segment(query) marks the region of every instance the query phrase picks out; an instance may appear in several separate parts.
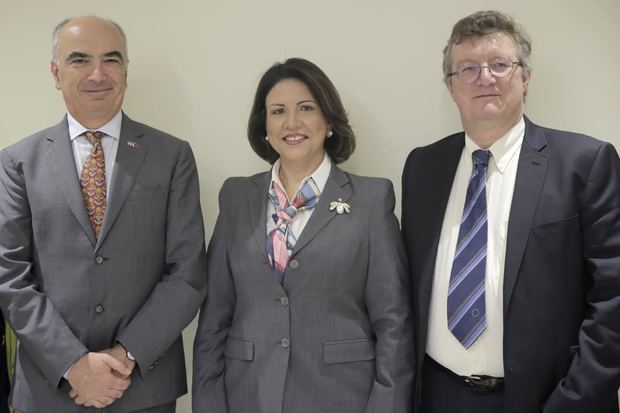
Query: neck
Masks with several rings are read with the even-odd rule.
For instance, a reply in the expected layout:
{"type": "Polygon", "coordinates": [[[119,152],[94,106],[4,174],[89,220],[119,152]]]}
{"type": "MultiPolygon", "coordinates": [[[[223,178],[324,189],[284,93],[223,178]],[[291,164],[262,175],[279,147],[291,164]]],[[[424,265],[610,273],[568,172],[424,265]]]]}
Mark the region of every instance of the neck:
{"type": "Polygon", "coordinates": [[[307,163],[302,163],[298,161],[293,161],[287,162],[281,158],[280,164],[279,175],[280,180],[289,199],[292,197],[299,188],[303,180],[314,172],[320,165],[323,160],[322,156],[318,162],[318,164],[316,161],[307,163]]]}
{"type": "Polygon", "coordinates": [[[482,149],[487,149],[501,138],[512,128],[517,124],[523,115],[523,112],[518,112],[516,116],[503,121],[476,121],[467,123],[463,122],[464,129],[468,136],[482,149]]]}
{"type": "Polygon", "coordinates": [[[101,127],[113,119],[116,114],[115,112],[112,116],[108,114],[100,116],[91,115],[87,116],[77,116],[69,111],[72,117],[81,125],[88,129],[93,130],[97,129],[101,127]]]}

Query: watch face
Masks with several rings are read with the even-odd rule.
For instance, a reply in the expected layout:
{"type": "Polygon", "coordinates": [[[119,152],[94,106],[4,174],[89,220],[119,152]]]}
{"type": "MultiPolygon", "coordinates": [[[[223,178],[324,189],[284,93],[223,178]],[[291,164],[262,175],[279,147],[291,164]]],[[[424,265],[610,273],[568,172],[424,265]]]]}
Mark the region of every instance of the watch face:
{"type": "Polygon", "coordinates": [[[135,357],[128,351],[126,353],[127,358],[131,361],[135,361],[135,357]]]}

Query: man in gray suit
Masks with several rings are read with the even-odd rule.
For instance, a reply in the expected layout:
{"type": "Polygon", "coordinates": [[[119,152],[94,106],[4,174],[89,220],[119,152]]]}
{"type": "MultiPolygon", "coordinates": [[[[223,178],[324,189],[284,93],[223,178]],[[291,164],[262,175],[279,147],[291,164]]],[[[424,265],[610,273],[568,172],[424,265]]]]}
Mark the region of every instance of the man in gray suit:
{"type": "Polygon", "coordinates": [[[204,235],[195,162],[188,143],[129,119],[121,110],[126,83],[128,57],[125,36],[117,24],[94,16],[65,20],[54,30],[51,72],[67,106],[67,116],[59,123],[0,151],[0,305],[19,340],[11,404],[23,412],[84,412],[103,407],[105,412],[174,412],[176,399],[187,391],[181,332],[193,318],[206,292],[204,235]]]}

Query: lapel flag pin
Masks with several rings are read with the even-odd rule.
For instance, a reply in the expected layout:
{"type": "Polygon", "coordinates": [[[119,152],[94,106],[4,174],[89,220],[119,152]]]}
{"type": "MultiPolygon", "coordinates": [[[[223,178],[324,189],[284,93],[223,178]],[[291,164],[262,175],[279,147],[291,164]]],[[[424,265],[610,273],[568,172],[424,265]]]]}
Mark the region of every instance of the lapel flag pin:
{"type": "Polygon", "coordinates": [[[127,141],[127,146],[134,149],[139,149],[139,145],[134,141],[127,141]]]}

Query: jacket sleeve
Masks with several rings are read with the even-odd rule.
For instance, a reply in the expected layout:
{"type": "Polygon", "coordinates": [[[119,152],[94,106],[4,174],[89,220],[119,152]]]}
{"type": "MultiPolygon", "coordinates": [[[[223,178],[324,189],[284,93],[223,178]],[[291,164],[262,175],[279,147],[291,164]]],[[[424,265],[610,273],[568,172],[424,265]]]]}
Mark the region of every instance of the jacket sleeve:
{"type": "Polygon", "coordinates": [[[607,412],[615,401],[620,383],[620,204],[620,160],[612,145],[604,143],[600,146],[594,157],[580,204],[579,214],[586,273],[584,277],[591,286],[586,298],[585,316],[579,331],[579,349],[574,358],[566,376],[557,386],[548,399],[544,409],[544,413],[573,413],[589,411],[607,412]]]}
{"type": "Polygon", "coordinates": [[[396,218],[394,214],[395,196],[390,182],[381,181],[382,185],[378,189],[369,227],[369,242],[370,248],[366,294],[369,315],[376,338],[375,350],[376,376],[366,409],[366,413],[392,412],[397,413],[410,413],[412,406],[414,364],[413,329],[410,302],[410,291],[406,258],[396,218]]]}
{"type": "Polygon", "coordinates": [[[196,315],[206,293],[206,262],[203,221],[200,203],[199,184],[195,161],[190,146],[184,141],[177,155],[175,167],[171,179],[167,208],[166,229],[165,261],[167,272],[157,284],[147,299],[131,321],[118,336],[117,340],[135,356],[141,374],[144,379],[150,371],[150,367],[159,360],[196,315]],[[158,328],[153,328],[153,322],[157,322],[158,328]]]}
{"type": "Polygon", "coordinates": [[[77,359],[88,350],[75,335],[45,293],[41,292],[33,271],[35,249],[32,240],[32,224],[28,194],[21,163],[12,158],[7,150],[1,150],[0,155],[0,304],[5,317],[14,330],[22,348],[34,362],[49,382],[56,386],[60,383],[62,376],[77,359]]]}
{"type": "Polygon", "coordinates": [[[224,380],[225,372],[225,348],[229,330],[231,326],[236,300],[236,293],[229,263],[229,236],[232,222],[227,217],[227,213],[233,206],[226,199],[226,193],[230,186],[230,179],[222,187],[219,197],[219,213],[207,253],[209,291],[200,313],[199,321],[194,343],[192,399],[192,408],[194,413],[229,413],[224,380]]]}

